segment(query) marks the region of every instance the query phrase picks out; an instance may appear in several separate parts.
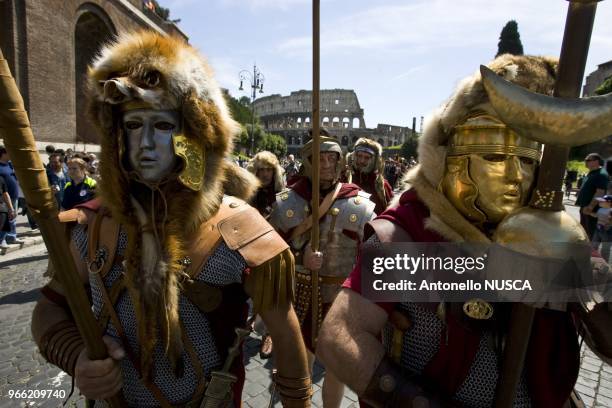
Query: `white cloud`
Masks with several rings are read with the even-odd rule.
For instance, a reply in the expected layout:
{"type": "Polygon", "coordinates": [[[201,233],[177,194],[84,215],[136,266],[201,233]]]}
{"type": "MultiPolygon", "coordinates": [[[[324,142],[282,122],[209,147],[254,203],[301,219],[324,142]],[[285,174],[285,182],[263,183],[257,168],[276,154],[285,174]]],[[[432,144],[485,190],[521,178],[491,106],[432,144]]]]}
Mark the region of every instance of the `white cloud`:
{"type": "MultiPolygon", "coordinates": [[[[373,51],[399,49],[403,52],[408,49],[415,53],[433,50],[446,47],[479,47],[492,45],[506,22],[511,19],[517,19],[526,52],[536,52],[544,46],[549,47],[560,44],[568,3],[555,0],[498,0],[494,2],[487,0],[465,0],[461,1],[445,0],[420,0],[409,4],[377,6],[345,16],[326,20],[322,14],[321,53],[353,52],[357,50],[369,50],[373,51]]],[[[278,50],[292,56],[304,55],[304,49],[311,47],[310,35],[304,35],[281,41],[277,46],[278,50]]],[[[612,35],[611,25],[597,28],[600,35],[593,36],[595,40],[607,43],[612,35]]],[[[611,16],[610,7],[605,11],[602,6],[599,11],[611,16]]],[[[605,21],[600,15],[599,22],[605,21]]]]}
{"type": "Polygon", "coordinates": [[[220,86],[229,90],[232,95],[236,95],[238,93],[239,81],[239,73],[242,68],[231,58],[212,57],[209,62],[214,71],[216,79],[220,86]]]}

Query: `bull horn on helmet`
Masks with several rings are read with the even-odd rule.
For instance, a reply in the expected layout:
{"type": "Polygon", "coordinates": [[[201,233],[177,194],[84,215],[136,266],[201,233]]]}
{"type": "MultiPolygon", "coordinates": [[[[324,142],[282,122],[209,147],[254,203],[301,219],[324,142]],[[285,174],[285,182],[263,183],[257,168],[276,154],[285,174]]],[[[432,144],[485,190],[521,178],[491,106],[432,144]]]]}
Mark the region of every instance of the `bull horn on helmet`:
{"type": "Polygon", "coordinates": [[[483,80],[483,84],[491,104],[502,121],[519,134],[545,144],[568,147],[577,146],[593,142],[604,138],[612,134],[612,93],[602,96],[583,98],[559,98],[535,93],[507,81],[485,66],[481,65],[480,70],[483,80]]]}

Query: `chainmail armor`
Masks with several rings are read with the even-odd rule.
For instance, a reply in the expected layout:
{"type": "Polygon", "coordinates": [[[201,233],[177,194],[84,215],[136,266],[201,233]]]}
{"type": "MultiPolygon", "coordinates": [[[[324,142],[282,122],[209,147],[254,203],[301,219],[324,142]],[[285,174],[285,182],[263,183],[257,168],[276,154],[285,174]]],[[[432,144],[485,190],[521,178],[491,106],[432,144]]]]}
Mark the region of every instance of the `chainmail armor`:
{"type": "MultiPolygon", "coordinates": [[[[435,312],[424,308],[414,303],[405,302],[398,304],[397,308],[406,314],[411,322],[411,326],[405,333],[403,337],[400,365],[411,374],[421,375],[427,365],[437,352],[444,333],[444,325],[435,312]]],[[[453,399],[465,406],[472,408],[487,408],[492,406],[494,401],[495,389],[499,375],[498,356],[492,346],[491,333],[483,331],[479,344],[479,348],[464,382],[459,388],[453,399]]],[[[520,379],[514,406],[516,408],[529,408],[531,405],[524,370],[520,379]]],[[[387,353],[390,353],[393,328],[388,322],[383,332],[383,344],[387,353]]],[[[376,247],[381,244],[377,236],[373,235],[365,242],[376,247]]],[[[452,342],[452,337],[447,340],[452,342]]]]}
{"type": "MultiPolygon", "coordinates": [[[[179,311],[183,325],[203,368],[204,374],[208,375],[212,369],[220,366],[222,362],[213,337],[208,320],[185,296],[181,295],[179,301],[180,306],[179,311]]],[[[169,360],[164,356],[163,346],[161,341],[156,344],[154,363],[154,382],[172,404],[189,402],[198,383],[195,370],[186,351],[182,354],[185,364],[183,377],[177,379],[173,374],[169,360]]],[[[241,255],[236,251],[230,250],[225,243],[221,243],[207,261],[195,279],[219,286],[242,282],[243,273],[247,266],[241,255]]],[[[160,406],[150,392],[139,379],[138,372],[128,357],[121,361],[124,385],[123,390],[129,406],[148,407],[160,406]]],[[[116,302],[115,310],[122,324],[123,329],[133,351],[138,355],[139,349],[136,333],[137,327],[133,305],[125,290],[116,302]]],[[[72,238],[80,253],[83,261],[87,254],[87,227],[79,225],[73,229],[72,238]]],[[[99,317],[103,304],[102,295],[95,279],[90,278],[94,314],[99,317]]],[[[115,265],[105,277],[104,284],[108,289],[123,273],[121,266],[115,265]]],[[[123,254],[127,245],[127,234],[121,228],[118,243],[117,254],[123,254]]],[[[120,343],[119,336],[110,320],[104,332],[120,343]]],[[[101,401],[96,401],[96,407],[106,405],[101,401]]]]}

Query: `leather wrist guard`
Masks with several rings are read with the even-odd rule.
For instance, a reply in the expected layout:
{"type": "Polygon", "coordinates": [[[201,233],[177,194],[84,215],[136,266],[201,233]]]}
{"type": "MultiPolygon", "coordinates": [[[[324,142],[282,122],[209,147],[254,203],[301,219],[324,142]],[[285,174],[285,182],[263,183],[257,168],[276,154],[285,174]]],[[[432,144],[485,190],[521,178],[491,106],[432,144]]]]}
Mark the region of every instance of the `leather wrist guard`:
{"type": "Polygon", "coordinates": [[[372,377],[364,393],[359,398],[375,408],[389,407],[418,408],[424,407],[433,408],[452,407],[451,403],[442,401],[440,397],[426,391],[423,387],[401,372],[400,368],[393,363],[388,357],[384,357],[372,377]]]}
{"type": "Polygon", "coordinates": [[[274,373],[274,380],[283,408],[306,408],[310,407],[311,393],[312,395],[311,386],[311,377],[297,378],[289,378],[281,376],[277,373],[274,373]]]}
{"type": "Polygon", "coordinates": [[[40,339],[39,348],[41,355],[50,363],[59,367],[71,376],[74,376],[74,370],[78,356],[85,346],[83,341],[74,322],[69,320],[64,320],[56,324],[47,330],[40,339]]]}

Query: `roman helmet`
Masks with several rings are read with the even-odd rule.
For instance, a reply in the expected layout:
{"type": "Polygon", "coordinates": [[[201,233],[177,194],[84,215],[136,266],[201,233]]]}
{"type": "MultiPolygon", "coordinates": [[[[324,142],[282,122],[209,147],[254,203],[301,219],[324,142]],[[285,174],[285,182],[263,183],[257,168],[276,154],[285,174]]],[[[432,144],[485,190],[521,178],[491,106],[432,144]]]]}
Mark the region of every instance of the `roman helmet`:
{"type": "MultiPolygon", "coordinates": [[[[449,100],[434,112],[427,120],[424,133],[419,140],[419,165],[408,172],[405,182],[410,185],[419,185],[424,182],[442,192],[460,214],[476,226],[498,223],[502,212],[488,211],[482,203],[482,194],[474,177],[474,171],[478,160],[507,160],[524,163],[531,162],[535,168],[539,162],[542,148],[541,144],[516,133],[501,121],[489,101],[482,82],[481,74],[478,72],[463,80],[449,100]]],[[[556,59],[547,57],[519,56],[504,54],[487,65],[499,76],[537,93],[552,95],[557,67],[556,59]]],[[[520,191],[520,205],[525,205],[529,197],[529,191],[520,191]]],[[[531,180],[535,180],[535,175],[531,174],[531,180]]],[[[505,187],[498,186],[501,191],[505,187]]],[[[504,190],[503,193],[513,194],[504,190]]]]}
{"type": "MultiPolygon", "coordinates": [[[[322,127],[320,133],[320,152],[333,152],[338,153],[338,161],[336,167],[336,182],[340,177],[341,173],[345,167],[344,162],[344,156],[340,144],[335,138],[331,137],[327,131],[322,127]]],[[[303,161],[303,165],[300,171],[301,174],[307,176],[310,180],[312,173],[312,158],[313,140],[312,138],[301,148],[300,153],[303,161]]]]}

